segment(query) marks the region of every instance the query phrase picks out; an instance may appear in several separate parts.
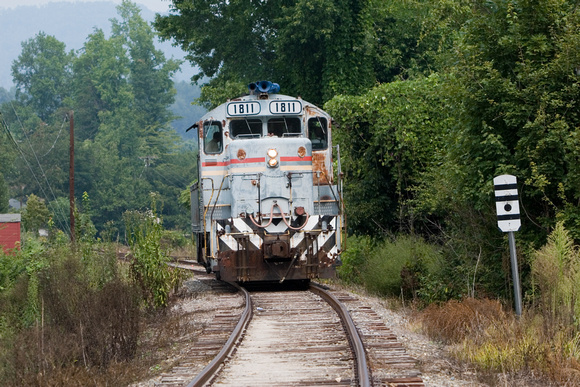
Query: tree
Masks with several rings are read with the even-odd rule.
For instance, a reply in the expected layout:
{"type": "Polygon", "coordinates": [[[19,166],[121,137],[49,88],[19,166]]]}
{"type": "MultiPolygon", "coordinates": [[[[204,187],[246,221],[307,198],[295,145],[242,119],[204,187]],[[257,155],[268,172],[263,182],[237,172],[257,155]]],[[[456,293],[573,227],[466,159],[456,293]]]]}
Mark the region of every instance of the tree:
{"type": "Polygon", "coordinates": [[[254,80],[263,77],[268,77],[274,54],[270,39],[274,32],[272,26],[275,16],[286,2],[244,2],[240,1],[226,2],[212,0],[191,4],[180,1],[173,1],[172,8],[179,14],[157,15],[154,25],[164,40],[172,39],[189,54],[186,58],[199,66],[201,72],[192,78],[197,81],[205,77],[213,77],[219,74],[240,76],[254,80]]]}
{"type": "Polygon", "coordinates": [[[23,105],[17,101],[2,105],[7,148],[5,153],[0,156],[0,162],[6,157],[5,169],[0,166],[0,170],[4,169],[4,175],[13,195],[23,200],[26,196],[34,193],[49,201],[68,192],[68,124],[64,112],[58,111],[46,122],[42,121],[34,112],[32,107],[23,105]]]}
{"type": "MultiPolygon", "coordinates": [[[[117,227],[121,226],[121,215],[124,211],[142,208],[149,202],[148,196],[158,185],[152,174],[148,173],[147,160],[154,158],[159,160],[175,152],[175,145],[179,138],[168,124],[174,116],[169,109],[174,100],[174,91],[171,76],[178,67],[178,62],[166,59],[153,45],[153,31],[142,18],[136,5],[125,0],[118,8],[120,19],[112,19],[112,36],[107,39],[102,30],[96,30],[89,37],[74,64],[75,104],[75,113],[83,142],[77,149],[77,191],[85,191],[90,195],[95,211],[93,219],[98,229],[108,222],[113,222],[117,227]]],[[[167,195],[177,195],[169,188],[162,191],[167,195]]],[[[183,188],[173,186],[173,190],[183,188]]]]}
{"type": "Polygon", "coordinates": [[[71,63],[73,52],[66,53],[65,44],[59,41],[54,37],[41,32],[34,37],[22,43],[22,52],[12,66],[12,74],[16,89],[16,98],[25,105],[31,106],[39,117],[46,121],[62,104],[65,98],[69,95],[70,89],[71,63]]]}
{"type": "Polygon", "coordinates": [[[136,4],[124,0],[117,9],[121,19],[112,19],[113,40],[119,36],[128,52],[130,76],[128,80],[133,92],[139,124],[149,132],[148,137],[158,136],[167,130],[169,120],[174,118],[168,108],[174,101],[175,91],[171,77],[178,69],[181,62],[174,60],[166,60],[162,51],[155,49],[154,44],[154,34],[147,22],[140,17],[140,11],[136,4]]]}
{"type": "MultiPolygon", "coordinates": [[[[179,137],[170,127],[170,121],[174,118],[169,108],[173,102],[175,93],[171,77],[180,63],[165,59],[164,55],[154,47],[154,35],[150,27],[142,18],[136,5],[126,0],[118,7],[119,18],[112,20],[112,35],[107,38],[102,30],[96,29],[88,36],[82,49],[77,53],[66,54],[62,43],[42,33],[23,44],[23,52],[13,67],[18,99],[2,106],[2,118],[9,130],[3,128],[0,137],[0,169],[14,195],[24,197],[33,193],[44,198],[56,216],[55,225],[64,230],[68,228],[67,220],[57,218],[62,212],[62,199],[68,195],[68,128],[67,113],[73,109],[75,121],[75,192],[86,192],[92,199],[94,225],[100,230],[107,221],[120,227],[122,212],[142,208],[148,204],[150,191],[161,191],[168,201],[177,200],[178,193],[190,179],[164,181],[148,168],[144,160],[155,158],[164,171],[191,173],[191,165],[183,165],[193,151],[178,146],[179,137]],[[3,133],[15,137],[10,143],[4,141],[3,133]],[[17,147],[19,157],[14,159],[17,147]]],[[[187,215],[175,206],[166,205],[168,224],[187,224],[187,215]]]]}
{"type": "Polygon", "coordinates": [[[87,139],[94,139],[100,126],[101,120],[100,114],[107,114],[121,105],[128,105],[133,98],[128,82],[129,72],[129,60],[123,47],[122,38],[106,39],[103,30],[97,29],[87,39],[77,58],[73,62],[74,78],[73,76],[75,121],[79,129],[75,133],[81,141],[87,139]]]}
{"type": "Polygon", "coordinates": [[[6,88],[0,87],[0,105],[6,102],[13,100],[15,96],[16,89],[13,87],[9,90],[4,89],[6,88]]]}
{"type": "Polygon", "coordinates": [[[35,232],[37,233],[39,229],[46,225],[49,219],[50,213],[46,205],[42,199],[32,193],[28,198],[25,209],[22,214],[22,220],[24,228],[29,231],[35,232]]]}
{"type": "Polygon", "coordinates": [[[8,185],[5,179],[4,174],[9,171],[15,156],[14,144],[12,138],[5,125],[4,117],[0,114],[0,213],[7,212],[9,205],[9,196],[8,185]]]}
{"type": "Polygon", "coordinates": [[[477,2],[472,20],[465,25],[456,46],[456,64],[450,70],[456,74],[459,86],[456,97],[462,112],[461,123],[454,132],[454,140],[449,149],[449,155],[459,175],[456,180],[461,198],[479,209],[489,206],[492,199],[492,177],[499,174],[510,173],[518,176],[521,185],[520,194],[529,226],[524,229],[537,244],[543,244],[547,234],[558,216],[564,218],[574,238],[580,238],[580,213],[577,204],[580,199],[580,168],[577,161],[580,156],[580,117],[578,106],[580,94],[578,68],[580,49],[576,43],[580,37],[580,12],[574,2],[521,0],[506,2],[477,2]]]}
{"type": "Polygon", "coordinates": [[[372,63],[369,59],[373,47],[368,33],[372,27],[369,17],[369,1],[300,0],[277,2],[223,2],[217,1],[189,4],[179,1],[173,1],[173,9],[180,14],[158,15],[154,24],[163,39],[172,39],[190,54],[186,57],[200,68],[200,73],[193,78],[196,82],[206,77],[213,77],[209,84],[232,82],[248,83],[262,79],[272,79],[283,85],[285,93],[300,95],[311,102],[319,104],[336,92],[352,92],[373,84],[372,63]]]}
{"type": "Polygon", "coordinates": [[[376,78],[380,82],[391,82],[396,80],[411,79],[422,76],[427,76],[442,69],[445,62],[454,58],[447,58],[453,46],[454,38],[457,32],[471,15],[471,2],[463,0],[441,0],[437,1],[421,0],[402,0],[385,2],[381,0],[374,0],[371,6],[373,27],[371,31],[374,44],[372,60],[376,78]]]}
{"type": "MultiPolygon", "coordinates": [[[[450,46],[452,33],[463,19],[467,6],[456,0],[434,2],[423,0],[401,0],[386,2],[379,0],[288,0],[276,2],[222,2],[215,0],[190,4],[176,0],[172,2],[174,14],[165,16],[157,15],[154,25],[163,39],[171,39],[189,53],[187,59],[199,66],[200,72],[192,80],[199,81],[210,78],[208,85],[214,89],[237,83],[245,84],[261,79],[273,79],[281,85],[285,94],[298,95],[315,104],[322,104],[337,94],[361,95],[378,82],[389,82],[398,77],[406,78],[431,73],[436,67],[436,55],[450,46]]],[[[211,92],[209,97],[213,97],[217,92],[211,92]]]]}

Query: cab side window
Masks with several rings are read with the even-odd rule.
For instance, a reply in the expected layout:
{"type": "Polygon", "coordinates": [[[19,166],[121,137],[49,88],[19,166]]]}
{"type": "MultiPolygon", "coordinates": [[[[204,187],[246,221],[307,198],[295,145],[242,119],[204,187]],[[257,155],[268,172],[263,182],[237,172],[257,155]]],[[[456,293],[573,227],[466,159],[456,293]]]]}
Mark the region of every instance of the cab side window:
{"type": "Polygon", "coordinates": [[[327,119],[323,117],[313,117],[308,120],[308,136],[312,143],[312,150],[322,150],[327,149],[328,145],[328,132],[327,119]]]}
{"type": "Polygon", "coordinates": [[[223,132],[221,122],[217,121],[206,121],[203,126],[204,134],[204,150],[206,154],[217,154],[223,152],[223,132]]]}

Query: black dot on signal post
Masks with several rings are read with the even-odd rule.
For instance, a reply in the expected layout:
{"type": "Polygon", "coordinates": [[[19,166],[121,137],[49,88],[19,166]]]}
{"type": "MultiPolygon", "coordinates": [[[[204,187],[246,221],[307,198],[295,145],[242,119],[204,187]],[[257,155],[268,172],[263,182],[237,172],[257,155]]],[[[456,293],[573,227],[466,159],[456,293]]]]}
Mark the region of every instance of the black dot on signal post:
{"type": "Polygon", "coordinates": [[[510,212],[512,209],[512,208],[511,204],[507,203],[506,205],[505,203],[504,209],[506,212],[510,212]]]}

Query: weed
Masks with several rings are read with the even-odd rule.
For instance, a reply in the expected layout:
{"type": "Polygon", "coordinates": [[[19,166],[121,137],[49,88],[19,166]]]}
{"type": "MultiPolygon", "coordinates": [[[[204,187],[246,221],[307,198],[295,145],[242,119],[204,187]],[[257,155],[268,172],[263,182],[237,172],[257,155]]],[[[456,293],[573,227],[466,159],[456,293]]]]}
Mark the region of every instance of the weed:
{"type": "Polygon", "coordinates": [[[450,300],[442,306],[432,304],[423,311],[420,318],[424,330],[429,336],[446,343],[461,343],[467,336],[474,335],[481,335],[485,331],[487,327],[506,318],[506,316],[499,301],[468,298],[462,301],[454,300],[450,300]]]}
{"type": "Polygon", "coordinates": [[[549,237],[546,245],[534,253],[534,258],[532,262],[532,273],[534,284],[540,291],[540,306],[547,323],[546,328],[554,333],[552,327],[557,329],[561,326],[567,326],[580,323],[580,290],[578,286],[580,282],[580,256],[577,246],[574,246],[573,241],[564,227],[563,222],[559,222],[549,237]]]}

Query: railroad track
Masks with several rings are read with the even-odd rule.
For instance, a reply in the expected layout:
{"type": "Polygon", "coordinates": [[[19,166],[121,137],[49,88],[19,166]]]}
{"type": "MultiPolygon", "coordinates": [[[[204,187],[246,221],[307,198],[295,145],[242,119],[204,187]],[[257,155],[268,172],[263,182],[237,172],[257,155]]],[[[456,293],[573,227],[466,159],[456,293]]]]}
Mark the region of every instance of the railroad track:
{"type": "Polygon", "coordinates": [[[201,347],[204,356],[209,357],[212,348],[216,354],[203,370],[188,382],[183,382],[187,377],[186,362],[164,377],[158,386],[285,386],[329,386],[333,385],[380,386],[408,386],[419,387],[424,385],[415,366],[415,361],[407,355],[403,347],[375,313],[349,294],[331,291],[313,283],[308,290],[266,291],[254,290],[250,292],[243,288],[237,287],[245,301],[245,309],[239,314],[225,313],[227,324],[219,324],[218,330],[232,332],[227,339],[223,336],[218,340],[211,338],[212,346],[201,347]],[[219,350],[217,342],[225,343],[219,350]]]}

